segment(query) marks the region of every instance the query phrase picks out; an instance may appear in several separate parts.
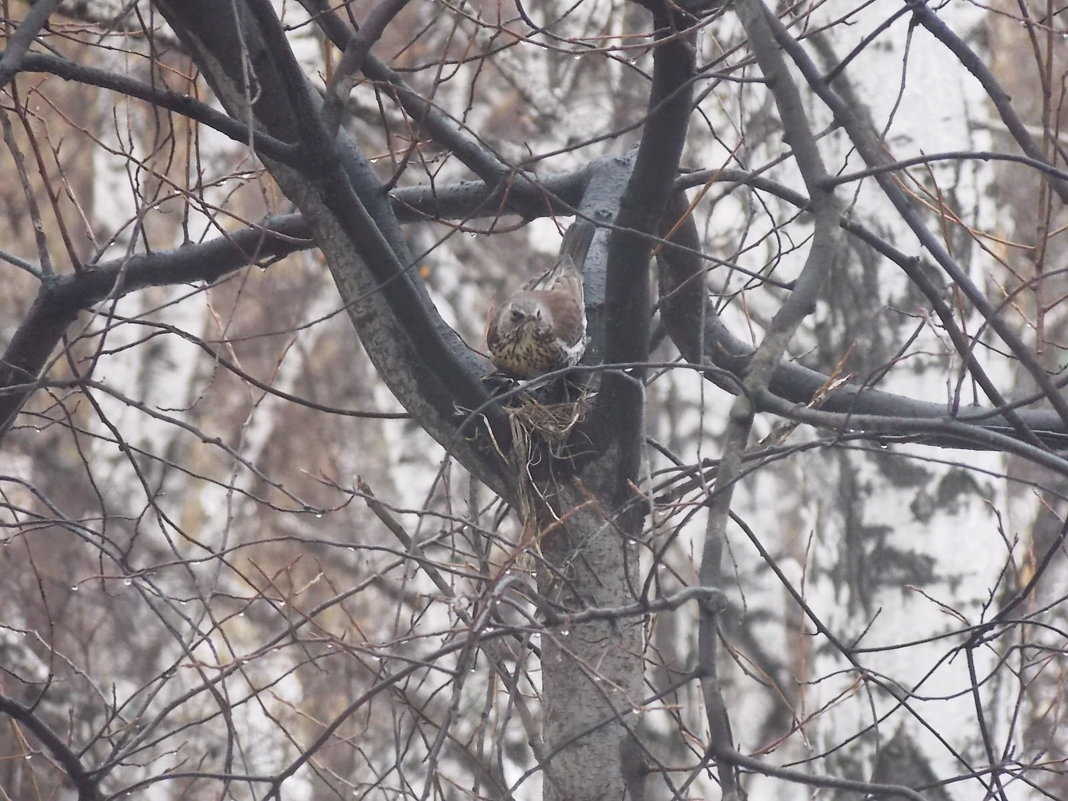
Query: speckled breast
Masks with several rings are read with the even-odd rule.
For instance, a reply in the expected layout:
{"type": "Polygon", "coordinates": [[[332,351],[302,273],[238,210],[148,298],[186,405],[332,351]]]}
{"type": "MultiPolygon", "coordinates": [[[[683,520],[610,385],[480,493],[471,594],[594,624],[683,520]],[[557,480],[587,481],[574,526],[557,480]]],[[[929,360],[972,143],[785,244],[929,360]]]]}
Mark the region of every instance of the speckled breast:
{"type": "Polygon", "coordinates": [[[528,379],[570,366],[572,363],[567,352],[560,341],[551,335],[548,331],[516,329],[508,336],[496,338],[488,343],[493,363],[500,370],[516,378],[528,379]]]}

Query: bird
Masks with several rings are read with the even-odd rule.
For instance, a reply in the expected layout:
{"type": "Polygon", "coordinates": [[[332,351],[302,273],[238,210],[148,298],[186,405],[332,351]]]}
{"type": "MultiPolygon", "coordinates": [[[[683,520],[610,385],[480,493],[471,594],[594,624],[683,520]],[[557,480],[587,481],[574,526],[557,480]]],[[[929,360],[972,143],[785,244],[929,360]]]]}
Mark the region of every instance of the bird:
{"type": "Polygon", "coordinates": [[[565,233],[559,259],[549,270],[527,282],[502,303],[491,308],[487,321],[486,342],[494,366],[501,372],[515,379],[527,380],[577,364],[586,348],[586,319],[582,278],[579,267],[584,261],[596,229],[592,223],[578,219],[565,233]]]}

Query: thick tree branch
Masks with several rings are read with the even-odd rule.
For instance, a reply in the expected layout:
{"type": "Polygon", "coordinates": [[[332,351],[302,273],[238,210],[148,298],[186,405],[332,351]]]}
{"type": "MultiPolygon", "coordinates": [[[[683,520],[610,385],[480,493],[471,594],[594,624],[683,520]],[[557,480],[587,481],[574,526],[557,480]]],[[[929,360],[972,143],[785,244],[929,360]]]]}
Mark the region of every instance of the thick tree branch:
{"type": "MultiPolygon", "coordinates": [[[[912,201],[892,174],[878,171],[873,178],[921,244],[1004,342],[1027,371],[1065,423],[1068,424],[1068,403],[1032,352],[948,252],[938,237],[930,232],[923,223],[912,201]]],[[[860,155],[869,167],[880,167],[893,163],[866,120],[847,102],[827,84],[820,71],[801,46],[789,33],[778,19],[768,13],[768,23],[778,44],[790,57],[812,89],[834,113],[836,119],[845,129],[860,155]]],[[[970,347],[955,343],[975,379],[995,406],[1007,406],[998,390],[979,368],[970,347]]],[[[1005,415],[1016,426],[1020,437],[1038,442],[1022,423],[1009,411],[1005,415]]],[[[938,308],[939,297],[928,295],[948,331],[953,324],[952,317],[944,318],[938,308]]],[[[923,285],[918,283],[920,289],[926,291],[923,285]]]]}
{"type": "Polygon", "coordinates": [[[62,0],[37,0],[27,11],[22,21],[7,41],[7,48],[0,57],[0,88],[5,87],[21,69],[28,50],[40,30],[47,22],[49,17],[59,5],[62,0]]]}
{"type": "MultiPolygon", "coordinates": [[[[766,21],[766,10],[760,0],[738,0],[736,8],[749,40],[750,47],[773,96],[786,138],[793,150],[794,159],[809,192],[815,228],[808,255],[794,287],[772,319],[764,337],[752,357],[743,378],[744,391],[735,398],[729,416],[724,449],[709,502],[704,550],[699,573],[701,586],[721,586],[722,566],[733,493],[743,472],[743,458],[756,411],[750,399],[765,391],[789,344],[803,320],[814,310],[817,299],[838,253],[841,234],[839,224],[840,212],[831,187],[823,186],[827,174],[799,92],[774,41],[766,21]]],[[[705,602],[698,623],[698,656],[710,738],[710,753],[715,757],[725,800],[739,797],[738,779],[733,764],[722,756],[733,748],[730,724],[717,672],[719,606],[705,602]]]]}
{"type": "Polygon", "coordinates": [[[81,762],[77,754],[43,721],[35,714],[34,710],[0,694],[0,713],[7,715],[27,728],[45,747],[54,760],[62,767],[78,792],[78,801],[100,801],[102,797],[97,782],[81,762]]]}
{"type": "Polygon", "coordinates": [[[754,773],[771,776],[795,783],[812,786],[849,790],[870,796],[875,795],[879,798],[904,798],[916,801],[926,801],[923,795],[903,785],[865,782],[828,776],[817,775],[790,768],[783,768],[743,754],[731,748],[723,748],[716,751],[717,757],[731,764],[743,767],[754,773]]]}
{"type": "MultiPolygon", "coordinates": [[[[735,335],[715,313],[704,283],[706,265],[700,254],[700,237],[684,196],[673,197],[665,222],[664,236],[670,244],[659,251],[661,314],[669,335],[684,357],[693,364],[709,363],[735,376],[744,375],[755,348],[735,335]]],[[[856,383],[841,384],[826,392],[834,383],[833,377],[791,361],[777,365],[767,386],[771,394],[791,404],[809,404],[818,398],[822,412],[932,421],[952,420],[1019,438],[1019,425],[1013,426],[997,408],[971,406],[954,408],[947,404],[908,397],[856,383]]],[[[1068,431],[1058,414],[1050,410],[1018,408],[1021,403],[1035,403],[1042,395],[1009,405],[1021,425],[1051,447],[1063,448],[1068,442],[1068,431]]],[[[922,275],[914,260],[892,246],[850,217],[842,216],[839,223],[843,229],[862,240],[899,266],[922,275]]],[[[802,208],[808,206],[808,198],[772,181],[740,171],[725,170],[718,177],[725,182],[747,184],[772,193],[802,208]]],[[[950,447],[989,448],[1002,441],[981,436],[941,438],[934,429],[924,428],[923,442],[950,447]]],[[[738,391],[736,381],[723,381],[714,371],[706,377],[731,393],[738,391]]],[[[781,413],[783,405],[766,404],[761,396],[753,399],[757,410],[781,413]]],[[[884,425],[879,431],[888,433],[884,425]]]]}
{"type": "MultiPolygon", "coordinates": [[[[633,148],[626,155],[607,157],[593,162],[588,169],[589,178],[578,209],[579,216],[609,228],[618,215],[622,198],[633,170],[636,152],[633,148]]],[[[612,233],[607,231],[595,239],[586,258],[583,271],[589,343],[582,359],[583,365],[596,365],[604,362],[604,346],[606,326],[606,283],[609,261],[607,244],[612,233]]],[[[589,379],[595,383],[601,373],[593,373],[589,379]]]]}
{"type": "MultiPolygon", "coordinates": [[[[665,13],[654,16],[657,38],[649,110],[631,173],[609,241],[605,295],[604,360],[608,363],[631,363],[647,361],[650,323],[649,264],[653,241],[650,235],[656,234],[679,165],[692,109],[694,54],[692,37],[676,30],[676,17],[665,13]]],[[[599,452],[613,446],[618,450],[615,501],[623,504],[631,494],[630,483],[638,476],[644,414],[643,369],[607,372],[601,379],[601,388],[589,428],[599,452]]]]}
{"type": "Polygon", "coordinates": [[[837,413],[788,403],[766,391],[758,394],[754,403],[787,419],[844,433],[858,431],[868,432],[873,438],[906,437],[912,438],[921,434],[923,444],[937,444],[942,447],[960,447],[1004,452],[1026,459],[1068,478],[1068,462],[1060,455],[1012,437],[1012,430],[1007,428],[1001,430],[943,416],[939,418],[903,417],[849,413],[837,413]]]}
{"type": "Polygon", "coordinates": [[[408,0],[382,0],[369,11],[365,22],[349,41],[326,88],[322,115],[324,128],[331,140],[336,137],[341,122],[344,105],[349,93],[355,85],[357,76],[370,53],[371,47],[380,39],[386,28],[407,4],[408,0]]]}
{"type": "Polygon", "coordinates": [[[458,433],[463,425],[476,422],[457,410],[482,408],[501,441],[506,441],[508,429],[500,408],[493,404],[479,379],[483,371],[482,362],[441,319],[421,283],[407,268],[413,262],[383,188],[364,157],[350,141],[341,140],[336,150],[317,116],[321,103],[313,95],[289,48],[271,5],[258,0],[222,7],[206,0],[179,3],[160,1],[159,8],[196,59],[228,112],[239,118],[253,113],[258,124],[280,140],[299,143],[302,161],[300,170],[268,160],[267,165],[287,196],[300,207],[326,259],[367,352],[392,391],[423,427],[483,480],[506,495],[503,467],[494,449],[481,437],[471,439],[458,433]],[[245,85],[248,69],[254,86],[245,85]]]}

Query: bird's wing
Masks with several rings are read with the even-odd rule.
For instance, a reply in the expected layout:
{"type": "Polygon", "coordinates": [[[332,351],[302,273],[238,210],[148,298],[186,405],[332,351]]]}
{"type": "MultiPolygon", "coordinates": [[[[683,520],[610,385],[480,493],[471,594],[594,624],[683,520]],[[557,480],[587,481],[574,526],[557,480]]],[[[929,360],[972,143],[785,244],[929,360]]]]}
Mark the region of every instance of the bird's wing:
{"type": "Polygon", "coordinates": [[[563,302],[564,293],[559,289],[552,291],[538,291],[534,293],[550,312],[550,333],[569,347],[585,343],[586,325],[585,310],[582,303],[581,277],[572,269],[569,273],[577,282],[576,292],[563,302]]]}

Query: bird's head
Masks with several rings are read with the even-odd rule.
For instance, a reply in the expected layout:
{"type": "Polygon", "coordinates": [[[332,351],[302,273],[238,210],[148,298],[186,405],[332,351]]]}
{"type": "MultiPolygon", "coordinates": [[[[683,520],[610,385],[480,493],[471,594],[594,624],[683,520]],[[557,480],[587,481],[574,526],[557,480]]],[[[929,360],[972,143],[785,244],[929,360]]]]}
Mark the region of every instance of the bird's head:
{"type": "Polygon", "coordinates": [[[511,299],[502,310],[498,318],[498,330],[502,335],[515,330],[532,326],[537,327],[543,325],[544,311],[541,304],[536,298],[517,296],[511,299]]]}

